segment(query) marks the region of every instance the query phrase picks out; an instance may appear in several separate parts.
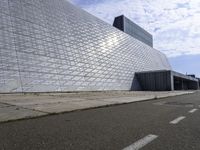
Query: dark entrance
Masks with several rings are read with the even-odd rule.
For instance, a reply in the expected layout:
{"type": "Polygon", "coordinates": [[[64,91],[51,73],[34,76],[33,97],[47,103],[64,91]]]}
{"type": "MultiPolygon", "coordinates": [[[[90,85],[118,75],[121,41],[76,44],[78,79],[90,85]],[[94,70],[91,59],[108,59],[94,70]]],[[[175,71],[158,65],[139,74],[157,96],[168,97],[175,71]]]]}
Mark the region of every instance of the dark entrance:
{"type": "Polygon", "coordinates": [[[198,82],[189,80],[174,76],[174,90],[194,90],[198,89],[198,82]]]}

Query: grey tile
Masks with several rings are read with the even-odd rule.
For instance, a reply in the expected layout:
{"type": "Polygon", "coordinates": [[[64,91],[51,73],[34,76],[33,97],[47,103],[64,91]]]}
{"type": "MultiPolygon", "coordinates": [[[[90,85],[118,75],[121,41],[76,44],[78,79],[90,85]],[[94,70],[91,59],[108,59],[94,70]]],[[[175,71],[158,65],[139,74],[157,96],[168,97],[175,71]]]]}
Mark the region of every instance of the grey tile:
{"type": "Polygon", "coordinates": [[[37,92],[60,91],[99,90],[130,90],[135,72],[141,71],[158,70],[170,70],[171,68],[165,55],[144,44],[124,33],[118,30],[101,20],[74,6],[65,0],[49,0],[41,1],[41,0],[27,1],[16,0],[12,1],[4,0],[0,2],[0,65],[0,92],[37,92]]]}

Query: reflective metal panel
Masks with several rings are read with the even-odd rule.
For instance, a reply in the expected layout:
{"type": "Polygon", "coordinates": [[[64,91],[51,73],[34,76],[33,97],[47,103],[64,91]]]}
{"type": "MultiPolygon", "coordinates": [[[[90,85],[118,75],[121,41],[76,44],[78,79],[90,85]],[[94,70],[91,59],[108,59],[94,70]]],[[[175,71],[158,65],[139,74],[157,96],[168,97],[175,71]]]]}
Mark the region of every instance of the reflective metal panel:
{"type": "MultiPolygon", "coordinates": [[[[1,0],[0,3],[0,92],[36,92],[59,91],[98,90],[130,90],[134,79],[134,73],[139,71],[160,70],[170,70],[171,68],[165,55],[158,51],[129,36],[97,18],[82,10],[74,6],[65,0],[1,0]]],[[[134,84],[133,87],[137,88],[137,84],[134,84]]]]}

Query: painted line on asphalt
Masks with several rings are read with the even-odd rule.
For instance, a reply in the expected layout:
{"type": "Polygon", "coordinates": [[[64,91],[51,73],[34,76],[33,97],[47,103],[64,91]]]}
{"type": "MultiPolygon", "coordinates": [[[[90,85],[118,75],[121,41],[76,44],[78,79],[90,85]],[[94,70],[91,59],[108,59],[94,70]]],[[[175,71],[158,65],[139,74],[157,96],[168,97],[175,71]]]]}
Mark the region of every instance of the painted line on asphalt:
{"type": "Polygon", "coordinates": [[[197,111],[199,109],[193,109],[189,111],[189,113],[193,113],[197,111]]]}
{"type": "Polygon", "coordinates": [[[170,124],[176,124],[180,122],[182,120],[186,118],[185,116],[181,116],[177,118],[170,122],[170,124]]]}
{"type": "Polygon", "coordinates": [[[139,140],[127,147],[122,150],[139,150],[140,149],[151,142],[157,138],[159,137],[156,135],[151,134],[149,135],[148,135],[145,137],[139,140]]]}

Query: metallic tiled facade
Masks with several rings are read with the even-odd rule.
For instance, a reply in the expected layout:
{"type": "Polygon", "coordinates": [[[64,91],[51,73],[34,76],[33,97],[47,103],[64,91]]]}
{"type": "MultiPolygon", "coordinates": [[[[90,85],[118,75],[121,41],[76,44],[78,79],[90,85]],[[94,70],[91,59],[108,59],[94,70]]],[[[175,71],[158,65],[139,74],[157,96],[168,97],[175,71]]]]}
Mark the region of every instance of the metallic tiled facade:
{"type": "MultiPolygon", "coordinates": [[[[167,59],[164,54],[148,46],[95,17],[69,3],[65,0],[0,0],[0,92],[43,92],[52,91],[105,90],[131,90],[135,72],[153,70],[167,70],[171,69],[167,59]]],[[[132,87],[137,88],[137,83],[132,87]]]]}

